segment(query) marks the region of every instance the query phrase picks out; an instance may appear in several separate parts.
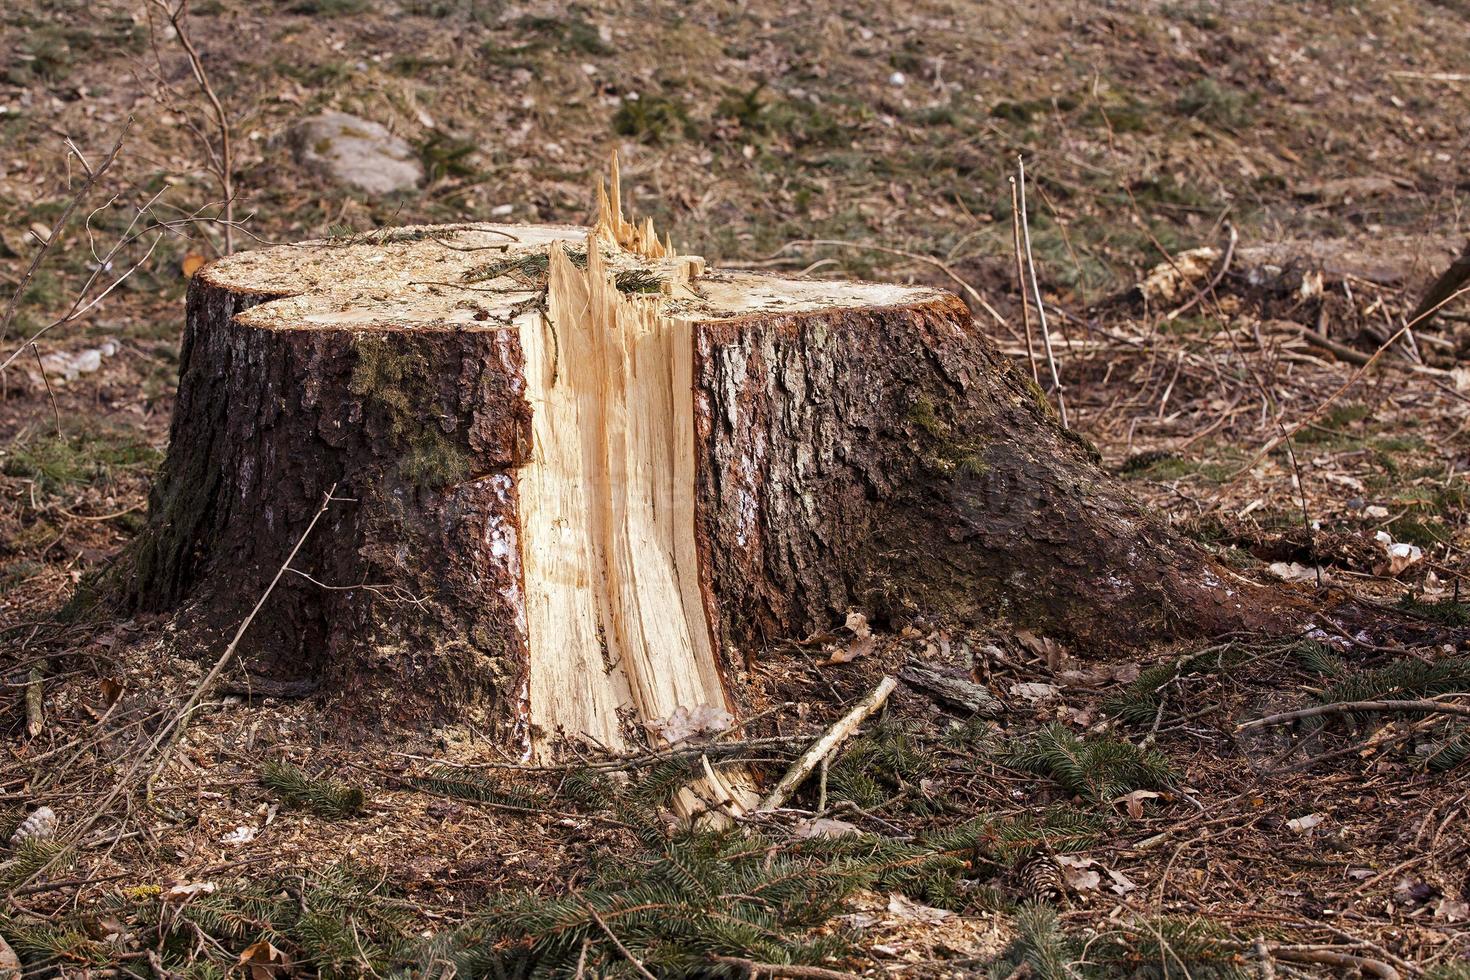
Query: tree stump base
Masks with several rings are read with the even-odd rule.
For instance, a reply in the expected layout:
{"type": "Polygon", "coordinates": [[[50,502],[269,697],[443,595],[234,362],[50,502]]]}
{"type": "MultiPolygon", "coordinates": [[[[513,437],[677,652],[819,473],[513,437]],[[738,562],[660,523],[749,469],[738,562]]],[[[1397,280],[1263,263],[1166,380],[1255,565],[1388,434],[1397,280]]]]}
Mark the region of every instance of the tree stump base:
{"type": "Polygon", "coordinates": [[[248,631],[242,648],[253,671],[323,677],[329,690],[391,723],[472,716],[520,751],[549,754],[567,738],[615,751],[646,744],[662,719],[739,708],[741,676],[763,641],[826,629],[852,607],[890,620],[922,614],[974,622],[999,616],[1091,649],[1281,622],[1293,607],[1234,577],[1139,510],[1097,471],[1092,447],[1058,425],[1043,396],[979,335],[962,301],[936,289],[713,271],[621,217],[615,180],[595,228],[474,224],[403,229],[238,254],[204,268],[191,284],[170,450],[151,499],[150,523],[118,570],[130,606],[180,612],[185,637],[232,632],[285,561],[331,485],[337,497],[248,631]]]}

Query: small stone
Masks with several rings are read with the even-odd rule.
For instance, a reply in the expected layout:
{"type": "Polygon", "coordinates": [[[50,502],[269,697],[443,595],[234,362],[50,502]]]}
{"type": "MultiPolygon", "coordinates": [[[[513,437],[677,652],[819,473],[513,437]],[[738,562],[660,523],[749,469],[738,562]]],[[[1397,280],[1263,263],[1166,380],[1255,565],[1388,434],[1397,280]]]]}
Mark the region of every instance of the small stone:
{"type": "Polygon", "coordinates": [[[301,121],[290,132],[289,141],[299,163],[331,179],[373,194],[385,194],[414,189],[424,177],[423,166],[412,147],[404,140],[392,134],[381,124],[340,112],[328,111],[301,121]]]}
{"type": "Polygon", "coordinates": [[[898,87],[902,87],[906,85],[907,79],[905,73],[898,71],[894,71],[889,77],[888,81],[891,86],[898,87]]]}

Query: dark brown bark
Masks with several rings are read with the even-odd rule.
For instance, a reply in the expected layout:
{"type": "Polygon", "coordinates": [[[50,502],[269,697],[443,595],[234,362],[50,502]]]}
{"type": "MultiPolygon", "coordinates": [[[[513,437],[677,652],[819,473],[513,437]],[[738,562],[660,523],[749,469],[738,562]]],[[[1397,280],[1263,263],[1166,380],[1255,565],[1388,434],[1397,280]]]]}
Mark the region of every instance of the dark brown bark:
{"type": "Polygon", "coordinates": [[[384,718],[420,714],[427,704],[482,715],[511,726],[525,658],[515,626],[518,567],[492,551],[514,552],[516,510],[514,469],[526,456],[529,411],[507,380],[521,367],[513,335],[502,332],[263,330],[237,324],[235,314],[270,297],[234,293],[200,278],[191,289],[169,453],[150,498],[150,525],[125,556],[117,577],[125,605],[150,612],[183,607],[184,636],[205,643],[238,625],[282,563],[330,486],[338,496],[292,567],[255,620],[243,646],[246,669],[278,676],[322,675],[329,690],[375,699],[384,718]]]}
{"type": "MultiPolygon", "coordinates": [[[[1297,599],[1240,581],[1140,509],[1097,468],[1095,449],[1058,425],[1040,393],[978,334],[963,302],[934,293],[909,305],[752,314],[691,324],[695,410],[695,532],[708,611],[734,677],[765,641],[827,629],[852,607],[896,622],[919,615],[973,626],[1001,621],[1055,635],[1089,654],[1171,637],[1298,625],[1297,599]]],[[[275,297],[220,284],[206,272],[192,285],[169,454],[151,498],[149,524],[110,579],[129,608],[178,612],[185,643],[205,643],[236,626],[283,562],[330,485],[339,496],[249,631],[242,649],[246,668],[278,677],[321,677],[324,690],[391,722],[446,711],[479,718],[509,740],[523,735],[528,648],[523,625],[526,594],[545,585],[521,581],[516,471],[532,457],[522,351],[516,330],[438,326],[278,329],[240,324],[237,313],[275,297]]]]}
{"type": "Polygon", "coordinates": [[[1086,440],[1061,428],[1042,395],[979,335],[963,303],[954,298],[918,307],[759,317],[706,325],[697,333],[696,366],[700,404],[707,405],[697,453],[710,464],[700,471],[700,512],[713,594],[720,597],[726,638],[750,649],[763,637],[800,636],[829,626],[841,610],[855,607],[898,620],[921,615],[975,625],[1002,620],[1055,635],[1094,655],[1167,638],[1242,630],[1290,628],[1301,606],[1290,590],[1246,585],[1140,508],[1098,468],[1096,451],[1086,440]]]}

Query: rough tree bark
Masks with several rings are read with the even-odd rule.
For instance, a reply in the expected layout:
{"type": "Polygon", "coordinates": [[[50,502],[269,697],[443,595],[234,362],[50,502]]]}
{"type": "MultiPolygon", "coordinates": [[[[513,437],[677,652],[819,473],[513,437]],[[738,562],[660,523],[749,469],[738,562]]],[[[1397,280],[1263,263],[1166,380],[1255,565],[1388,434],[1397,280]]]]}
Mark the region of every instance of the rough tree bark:
{"type": "Polygon", "coordinates": [[[597,227],[468,225],[413,228],[240,254],[207,267],[192,282],[170,451],[151,498],[149,525],[118,568],[129,606],[179,612],[182,636],[203,639],[236,626],[334,483],[335,502],[246,636],[252,670],[316,676],[389,722],[441,709],[478,718],[524,749],[580,735],[614,749],[639,739],[638,724],[703,704],[739,710],[741,676],[766,640],[825,629],[854,607],[897,622],[920,613],[972,624],[1002,618],[1100,653],[1173,636],[1296,625],[1294,600],[1239,579],[1140,509],[1098,469],[1091,445],[1060,427],[1044,399],[976,330],[962,301],[940,290],[706,271],[605,202],[597,227]]]}

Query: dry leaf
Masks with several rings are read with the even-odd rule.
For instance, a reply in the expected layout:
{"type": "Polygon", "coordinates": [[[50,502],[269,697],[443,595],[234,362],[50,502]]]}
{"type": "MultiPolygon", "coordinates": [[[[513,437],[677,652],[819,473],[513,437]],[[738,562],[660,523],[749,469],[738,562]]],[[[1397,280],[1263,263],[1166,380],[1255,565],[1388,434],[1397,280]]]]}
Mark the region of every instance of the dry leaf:
{"type": "Polygon", "coordinates": [[[692,709],[680,705],[667,719],[644,721],[645,726],[673,746],[701,734],[712,734],[728,730],[735,720],[724,707],[701,704],[692,709]]]}
{"type": "Polygon", "coordinates": [[[1011,685],[1010,694],[1034,702],[1056,697],[1060,690],[1056,685],[1039,682],[1022,682],[1011,685]]]}
{"type": "Polygon", "coordinates": [[[1309,831],[1322,823],[1323,818],[1317,814],[1308,814],[1300,817],[1288,820],[1286,826],[1290,829],[1297,832],[1302,833],[1309,831]]]}
{"type": "Polygon", "coordinates": [[[207,263],[206,257],[197,253],[189,252],[183,258],[181,264],[181,271],[183,276],[187,279],[192,279],[195,274],[207,263]]]}
{"type": "Polygon", "coordinates": [[[931,907],[915,902],[898,892],[894,892],[889,894],[888,911],[901,919],[929,924],[935,924],[954,917],[956,913],[948,910],[931,907]]]}
{"type": "Polygon", "coordinates": [[[1388,533],[1380,530],[1375,534],[1375,540],[1383,549],[1388,562],[1384,568],[1389,576],[1396,576],[1423,558],[1423,552],[1420,547],[1409,543],[1394,542],[1388,533]]]}
{"type": "Polygon", "coordinates": [[[162,897],[166,900],[183,900],[198,894],[211,894],[217,889],[214,882],[197,882],[193,883],[175,885],[164,891],[162,897]]]}
{"type": "Polygon", "coordinates": [[[4,939],[0,936],[0,980],[11,980],[22,976],[22,966],[17,955],[4,939]]]}
{"type": "Polygon", "coordinates": [[[850,643],[833,651],[829,657],[829,663],[834,664],[848,663],[872,652],[877,642],[876,638],[870,635],[860,635],[850,643]]]}
{"type": "Polygon", "coordinates": [[[1268,566],[1271,573],[1288,582],[1314,582],[1320,577],[1323,582],[1329,581],[1328,575],[1320,569],[1308,567],[1295,562],[1275,562],[1268,566]]]}
{"type": "Polygon", "coordinates": [[[248,969],[251,980],[272,980],[276,977],[285,975],[291,969],[291,961],[285,953],[264,939],[249,946],[240,956],[239,965],[248,969]]]}
{"type": "Polygon", "coordinates": [[[1137,820],[1144,816],[1144,800],[1160,799],[1161,793],[1145,790],[1136,790],[1121,798],[1124,802],[1130,818],[1137,820]]]}
{"type": "Polygon", "coordinates": [[[860,829],[852,823],[832,818],[814,818],[798,822],[793,828],[792,836],[797,839],[805,839],[821,837],[839,837],[851,834],[860,833],[860,829]]]}
{"type": "Polygon", "coordinates": [[[1113,883],[1109,886],[1116,894],[1125,895],[1138,888],[1128,877],[1121,872],[1107,868],[1107,872],[1113,883]]]}
{"type": "Polygon", "coordinates": [[[1061,869],[1067,885],[1075,892],[1095,891],[1100,887],[1101,876],[1096,870],[1089,870],[1097,863],[1094,859],[1065,855],[1057,855],[1056,860],[1061,869]]]}
{"type": "Polygon", "coordinates": [[[1452,923],[1470,920],[1470,903],[1445,897],[1437,903],[1434,914],[1434,918],[1452,923]]]}
{"type": "Polygon", "coordinates": [[[848,613],[845,622],[845,627],[859,637],[867,637],[872,634],[866,616],[862,613],[854,611],[848,613]]]}
{"type": "Polygon", "coordinates": [[[255,827],[241,825],[231,832],[224,835],[220,838],[222,843],[229,844],[243,844],[248,843],[254,839],[258,832],[255,827]]]}
{"type": "Polygon", "coordinates": [[[1031,652],[1045,661],[1049,671],[1054,673],[1064,665],[1068,658],[1065,647],[1051,639],[1037,636],[1029,631],[1021,630],[1015,634],[1018,641],[1031,652]]]}

